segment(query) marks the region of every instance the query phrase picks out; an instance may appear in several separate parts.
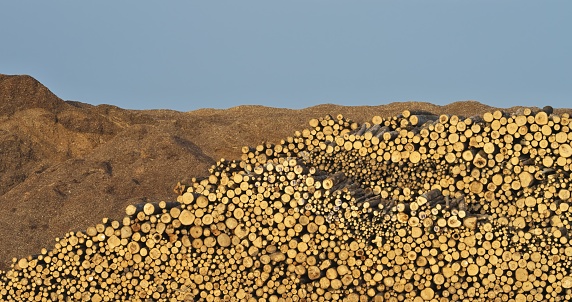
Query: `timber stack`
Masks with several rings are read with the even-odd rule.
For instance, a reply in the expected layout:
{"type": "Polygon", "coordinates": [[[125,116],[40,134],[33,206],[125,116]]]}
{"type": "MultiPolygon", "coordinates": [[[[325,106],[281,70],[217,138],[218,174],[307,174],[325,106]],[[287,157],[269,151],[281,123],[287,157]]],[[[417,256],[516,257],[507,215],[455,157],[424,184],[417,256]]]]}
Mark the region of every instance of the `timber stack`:
{"type": "Polygon", "coordinates": [[[341,116],[312,119],[309,127],[276,144],[265,143],[255,147],[244,147],[241,160],[221,160],[211,168],[209,177],[176,186],[177,200],[128,206],[122,221],[106,219],[82,232],[71,232],[57,239],[53,250],[44,249],[37,255],[14,260],[10,271],[0,273],[0,299],[18,301],[333,301],[572,301],[572,212],[571,201],[572,135],[569,115],[554,115],[550,107],[540,110],[524,109],[513,114],[497,111],[470,118],[448,115],[416,114],[410,111],[388,118],[376,117],[361,125],[341,116]]]}

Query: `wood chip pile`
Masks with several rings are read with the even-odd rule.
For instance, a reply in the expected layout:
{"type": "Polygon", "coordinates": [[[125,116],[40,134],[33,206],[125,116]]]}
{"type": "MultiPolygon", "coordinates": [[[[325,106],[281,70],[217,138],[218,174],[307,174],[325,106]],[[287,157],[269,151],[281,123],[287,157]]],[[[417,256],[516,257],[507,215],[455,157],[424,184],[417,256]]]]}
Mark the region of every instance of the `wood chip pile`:
{"type": "Polygon", "coordinates": [[[454,301],[572,301],[572,247],[569,241],[572,224],[571,189],[572,137],[569,115],[553,115],[550,107],[539,111],[525,109],[513,114],[497,111],[479,117],[463,118],[458,116],[417,114],[407,111],[390,118],[374,117],[371,122],[360,125],[341,116],[310,120],[310,127],[278,143],[243,148],[242,160],[222,160],[212,167],[210,177],[176,185],[177,200],[128,206],[122,222],[107,219],[83,232],[71,232],[56,240],[55,247],[36,255],[14,260],[11,270],[0,273],[0,300],[17,301],[454,301]]]}

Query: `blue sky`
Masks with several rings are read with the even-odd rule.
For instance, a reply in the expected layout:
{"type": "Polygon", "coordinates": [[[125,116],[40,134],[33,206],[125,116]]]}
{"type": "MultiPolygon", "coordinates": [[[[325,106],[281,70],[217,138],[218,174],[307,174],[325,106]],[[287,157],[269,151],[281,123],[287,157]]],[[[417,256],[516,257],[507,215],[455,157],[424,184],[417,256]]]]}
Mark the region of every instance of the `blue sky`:
{"type": "Polygon", "coordinates": [[[170,109],[185,111],[201,108],[225,108],[246,104],[257,104],[276,107],[301,108],[324,103],[348,105],[376,105],[400,101],[424,101],[442,105],[461,100],[476,100],[493,106],[508,107],[517,105],[536,106],[572,107],[572,1],[487,0],[350,1],[326,0],[256,1],[69,1],[1,1],[0,9],[0,74],[28,74],[36,78],[62,98],[93,104],[110,104],[131,109],[170,109]]]}

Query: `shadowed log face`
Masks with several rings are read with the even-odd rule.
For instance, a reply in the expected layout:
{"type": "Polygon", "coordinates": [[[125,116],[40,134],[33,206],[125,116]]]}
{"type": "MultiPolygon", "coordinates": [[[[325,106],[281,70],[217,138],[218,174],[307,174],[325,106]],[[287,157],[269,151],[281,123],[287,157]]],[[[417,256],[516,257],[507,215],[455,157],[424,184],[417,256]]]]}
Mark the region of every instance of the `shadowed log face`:
{"type": "Polygon", "coordinates": [[[513,113],[494,111],[473,117],[450,115],[413,114],[409,110],[387,118],[377,116],[361,124],[339,115],[309,120],[310,128],[298,131],[276,144],[267,143],[243,148],[240,160],[220,160],[211,167],[207,176],[175,184],[176,200],[128,205],[121,220],[105,218],[81,232],[69,232],[57,239],[53,249],[43,249],[33,256],[15,258],[9,270],[0,274],[0,296],[2,300],[29,301],[81,300],[98,301],[133,300],[217,301],[236,299],[242,301],[540,301],[568,301],[572,299],[572,248],[568,242],[572,222],[570,172],[572,166],[571,139],[568,114],[558,115],[547,108],[540,111],[526,109],[513,113]]]}

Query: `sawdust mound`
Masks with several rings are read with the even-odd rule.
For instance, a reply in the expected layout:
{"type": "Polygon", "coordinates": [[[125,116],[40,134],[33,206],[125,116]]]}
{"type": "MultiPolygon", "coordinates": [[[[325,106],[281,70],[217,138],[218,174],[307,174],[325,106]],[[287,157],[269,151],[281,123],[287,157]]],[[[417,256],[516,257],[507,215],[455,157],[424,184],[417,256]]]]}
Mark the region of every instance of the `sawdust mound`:
{"type": "Polygon", "coordinates": [[[415,102],[398,103],[376,106],[340,106],[328,104],[297,110],[251,106],[241,106],[223,110],[205,109],[189,112],[179,112],[168,110],[126,110],[110,105],[95,106],[75,101],[65,101],[58,98],[44,86],[30,76],[16,76],[0,75],[0,183],[0,248],[0,260],[0,269],[8,269],[12,258],[35,253],[43,247],[53,246],[53,239],[73,230],[84,229],[99,222],[101,217],[120,219],[123,208],[130,204],[149,201],[173,199],[172,185],[178,181],[188,182],[193,177],[208,176],[207,168],[220,158],[238,158],[243,145],[257,145],[263,142],[276,143],[307,125],[307,121],[318,116],[343,114],[361,123],[367,121],[372,115],[393,116],[406,109],[424,112],[455,114],[467,116],[481,114],[493,108],[473,101],[455,103],[444,106],[415,102]]]}
{"type": "Polygon", "coordinates": [[[33,78],[25,75],[19,76],[10,76],[0,74],[0,101],[0,115],[10,115],[20,110],[32,108],[42,108],[53,112],[61,110],[65,105],[65,103],[39,82],[33,78]]]}

